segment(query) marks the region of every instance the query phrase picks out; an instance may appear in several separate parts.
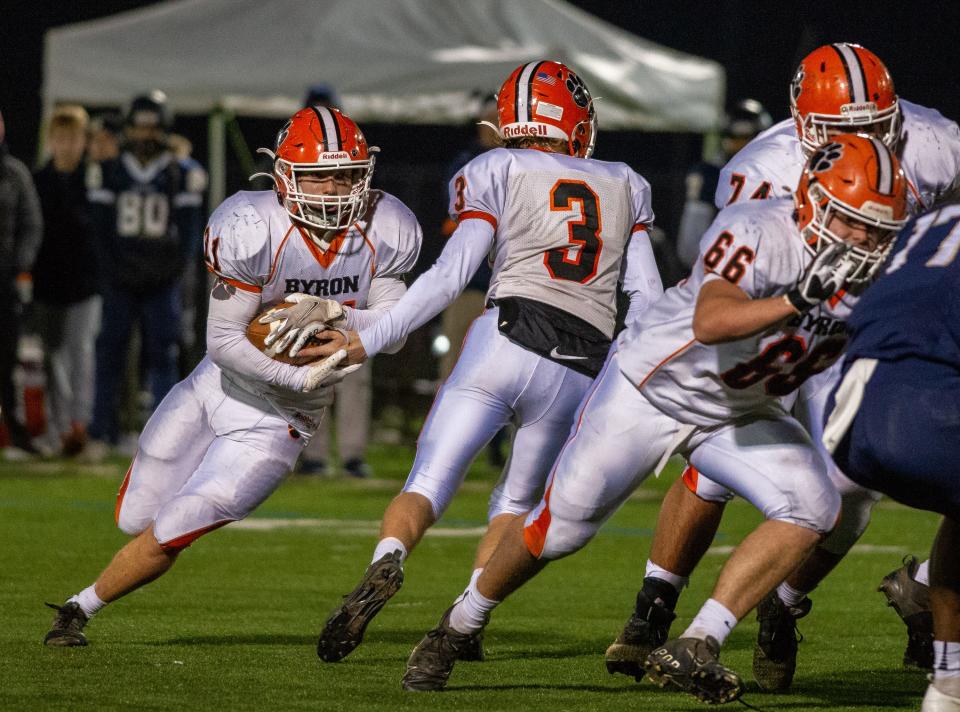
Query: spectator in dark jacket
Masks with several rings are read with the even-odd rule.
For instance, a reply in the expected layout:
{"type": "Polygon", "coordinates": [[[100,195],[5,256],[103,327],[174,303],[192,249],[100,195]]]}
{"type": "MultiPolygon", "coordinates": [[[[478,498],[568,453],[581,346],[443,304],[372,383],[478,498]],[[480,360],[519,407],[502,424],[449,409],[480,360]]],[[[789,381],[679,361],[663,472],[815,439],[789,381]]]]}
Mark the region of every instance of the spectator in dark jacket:
{"type": "Polygon", "coordinates": [[[134,98],[125,120],[124,147],[118,159],[92,164],[87,173],[87,194],[100,269],[100,285],[103,302],[101,331],[97,342],[94,410],[90,430],[90,460],[96,460],[119,439],[119,388],[132,331],[139,323],[150,386],[156,407],[177,380],[181,311],[180,292],[182,275],[189,260],[198,257],[203,224],[202,203],[207,176],[195,161],[180,161],[167,149],[167,136],[172,123],[162,91],[134,98]]]}
{"type": "Polygon", "coordinates": [[[11,441],[14,446],[31,453],[35,452],[26,429],[17,417],[13,372],[16,365],[23,307],[32,300],[32,268],[41,241],[42,223],[40,207],[29,169],[19,160],[10,155],[6,146],[3,119],[0,115],[0,322],[4,330],[0,343],[0,410],[11,441]]]}
{"type": "Polygon", "coordinates": [[[47,143],[52,157],[33,176],[43,211],[44,227],[43,239],[34,269],[34,318],[44,345],[44,363],[47,377],[48,431],[53,434],[51,445],[62,448],[64,454],[73,455],[82,450],[86,442],[86,431],[92,414],[94,373],[94,349],[101,317],[97,283],[97,266],[90,231],[83,159],[89,122],[86,111],[81,106],[61,106],[53,112],[47,131],[47,143]]]}

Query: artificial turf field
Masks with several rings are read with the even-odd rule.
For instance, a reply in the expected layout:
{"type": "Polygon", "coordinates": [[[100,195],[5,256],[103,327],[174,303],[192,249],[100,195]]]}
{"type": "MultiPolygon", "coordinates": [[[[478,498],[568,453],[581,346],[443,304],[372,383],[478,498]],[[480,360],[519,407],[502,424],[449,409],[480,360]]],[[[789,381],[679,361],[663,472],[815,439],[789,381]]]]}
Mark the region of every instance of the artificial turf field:
{"type": "MultiPolygon", "coordinates": [[[[362,646],[339,664],[322,664],[314,654],[317,635],[328,613],[355,584],[371,556],[380,515],[401,484],[413,452],[402,448],[379,448],[372,458],[378,480],[353,481],[292,477],[243,525],[232,525],[208,535],[186,551],[168,575],[101,611],[88,626],[89,648],[49,649],[40,644],[53,615],[43,601],[59,602],[89,584],[125,538],[113,525],[114,496],[125,465],[87,467],[51,462],[0,465],[0,707],[4,710],[215,709],[414,710],[683,710],[704,708],[692,698],[605,672],[602,655],[632,609],[662,492],[677,472],[674,467],[638,492],[585,550],[550,567],[498,609],[487,632],[485,663],[458,663],[445,693],[405,693],[398,684],[409,652],[467,582],[494,475],[487,467],[477,466],[447,514],[407,562],[405,586],[372,623],[362,646]]],[[[861,543],[815,593],[813,612],[799,623],[804,639],[794,691],[786,695],[763,695],[751,687],[744,700],[762,710],[917,710],[927,680],[921,672],[900,668],[905,629],[875,589],[880,577],[897,566],[904,553],[926,554],[936,527],[936,518],[883,501],[861,543]]],[[[738,500],[729,506],[720,535],[681,599],[673,632],[679,634],[705,599],[726,554],[760,519],[750,506],[738,500]]],[[[722,659],[752,682],[750,667],[756,623],[751,614],[729,638],[722,659]]]]}

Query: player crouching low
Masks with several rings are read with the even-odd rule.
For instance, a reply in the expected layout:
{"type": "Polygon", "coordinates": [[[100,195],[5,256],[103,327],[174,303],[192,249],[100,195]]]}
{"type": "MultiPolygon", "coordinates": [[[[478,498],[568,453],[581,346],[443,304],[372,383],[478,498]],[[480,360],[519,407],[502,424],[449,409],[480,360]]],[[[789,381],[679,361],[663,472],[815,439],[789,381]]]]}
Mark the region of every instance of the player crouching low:
{"type": "Polygon", "coordinates": [[[247,516],[277,488],[316,429],[332,396],[332,386],[347,370],[336,370],[337,359],[297,367],[265,356],[246,336],[247,326],[258,313],[300,291],[302,285],[327,284],[336,278],[344,287],[335,302],[297,293],[295,304],[271,317],[292,319],[304,311],[321,311],[322,320],[354,330],[371,324],[406,291],[401,276],[415,264],[422,233],[413,214],[394,196],[369,189],[375,159],[356,123],[335,109],[316,107],[298,111],[279,133],[272,158],[276,191],[241,191],[226,200],[211,217],[205,235],[205,260],[217,279],[209,301],[206,357],[161,403],[140,434],[139,449],[122,484],[115,507],[118,528],[135,538],[121,548],[95,582],[57,608],[57,614],[44,643],[56,646],[86,646],[83,627],[98,609],[164,574],[188,545],[205,533],[247,516]]]}

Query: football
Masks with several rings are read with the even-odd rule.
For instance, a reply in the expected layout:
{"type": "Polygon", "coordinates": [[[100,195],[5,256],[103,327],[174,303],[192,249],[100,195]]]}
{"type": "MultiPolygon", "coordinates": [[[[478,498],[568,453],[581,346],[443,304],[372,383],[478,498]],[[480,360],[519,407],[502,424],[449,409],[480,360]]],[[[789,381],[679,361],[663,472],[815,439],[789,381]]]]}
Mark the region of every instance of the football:
{"type": "MultiPolygon", "coordinates": [[[[303,356],[291,357],[285,352],[277,354],[271,347],[265,347],[264,340],[273,329],[279,328],[280,321],[267,324],[260,323],[259,319],[266,315],[289,306],[288,304],[277,304],[256,315],[247,326],[246,336],[255,347],[270,358],[295,366],[303,366],[318,359],[315,357],[303,356]]],[[[320,343],[312,339],[307,344],[320,343]]]]}

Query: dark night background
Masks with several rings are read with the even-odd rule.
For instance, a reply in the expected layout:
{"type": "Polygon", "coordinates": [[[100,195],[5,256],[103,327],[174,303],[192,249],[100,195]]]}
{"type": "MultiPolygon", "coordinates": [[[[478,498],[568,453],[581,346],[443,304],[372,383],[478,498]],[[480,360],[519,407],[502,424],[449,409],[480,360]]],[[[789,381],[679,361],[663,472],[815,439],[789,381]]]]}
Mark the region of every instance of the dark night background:
{"type": "MultiPolygon", "coordinates": [[[[960,4],[859,2],[772,3],[753,0],[719,0],[715,2],[595,2],[576,0],[572,3],[614,24],[660,44],[716,60],[727,69],[727,101],[749,96],[762,100],[777,121],[788,116],[787,85],[800,58],[820,44],[841,40],[862,43],[881,57],[892,72],[899,95],[918,103],[936,108],[954,120],[960,119],[960,95],[958,91],[960,4]]],[[[30,163],[35,159],[40,117],[40,97],[44,31],[54,26],[96,18],[150,4],[136,0],[102,0],[96,3],[7,2],[0,25],[0,106],[6,118],[8,142],[13,153],[30,163]]],[[[377,167],[376,183],[406,201],[418,215],[428,236],[435,234],[445,208],[443,172],[452,152],[469,138],[471,127],[393,126],[364,123],[366,137],[383,148],[383,158],[377,167]]],[[[682,134],[647,134],[601,131],[596,157],[628,162],[653,183],[657,222],[672,234],[683,202],[682,179],[686,166],[697,159],[701,151],[700,137],[682,134]]],[[[250,148],[270,144],[278,122],[242,118],[239,125],[250,148]]],[[[195,141],[195,156],[205,162],[205,118],[178,116],[176,129],[195,141]]],[[[237,162],[228,166],[229,192],[244,186],[244,176],[237,162]]],[[[425,245],[424,261],[432,261],[440,242],[434,239],[425,245]]],[[[271,51],[266,47],[250,47],[237,50],[256,53],[271,51]]],[[[336,85],[336,78],[317,76],[336,85]]]]}

